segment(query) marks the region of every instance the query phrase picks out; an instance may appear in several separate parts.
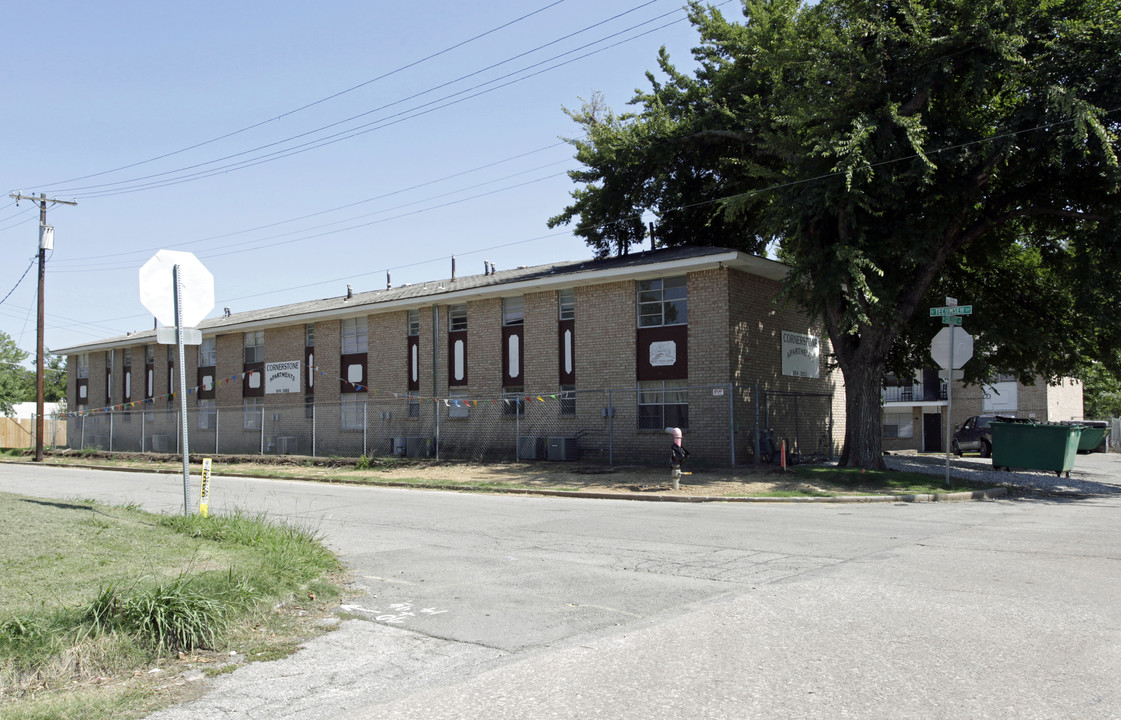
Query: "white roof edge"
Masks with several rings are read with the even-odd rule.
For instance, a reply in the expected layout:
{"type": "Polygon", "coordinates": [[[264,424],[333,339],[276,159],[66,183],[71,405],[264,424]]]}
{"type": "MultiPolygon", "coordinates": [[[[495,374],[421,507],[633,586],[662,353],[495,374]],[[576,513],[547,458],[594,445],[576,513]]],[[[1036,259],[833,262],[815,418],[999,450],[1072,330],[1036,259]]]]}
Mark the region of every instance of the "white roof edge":
{"type": "MultiPolygon", "coordinates": [[[[624,279],[640,279],[663,276],[668,273],[695,272],[724,266],[773,280],[783,280],[789,272],[789,267],[780,262],[730,249],[726,252],[638,265],[627,265],[613,268],[570,271],[549,277],[503,283],[455,291],[357,305],[353,308],[335,308],[312,312],[296,313],[202,329],[205,336],[227,332],[242,332],[316,321],[322,319],[337,319],[435,305],[442,305],[473,298],[515,296],[529,290],[538,291],[577,285],[601,284],[624,279]]],[[[155,334],[143,331],[133,335],[63,348],[52,352],[62,355],[105,350],[139,344],[149,344],[155,341],[155,334]]]]}

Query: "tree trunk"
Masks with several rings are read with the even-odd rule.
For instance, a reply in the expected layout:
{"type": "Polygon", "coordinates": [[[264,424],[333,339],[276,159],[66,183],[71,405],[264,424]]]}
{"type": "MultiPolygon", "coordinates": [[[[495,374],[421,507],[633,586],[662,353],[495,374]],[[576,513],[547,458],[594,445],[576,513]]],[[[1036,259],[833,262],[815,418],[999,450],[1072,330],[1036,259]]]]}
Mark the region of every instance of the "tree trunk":
{"type": "Polygon", "coordinates": [[[881,470],[886,469],[882,453],[882,383],[884,371],[883,363],[867,363],[838,357],[845,383],[846,399],[846,423],[845,440],[838,466],[881,470]]]}

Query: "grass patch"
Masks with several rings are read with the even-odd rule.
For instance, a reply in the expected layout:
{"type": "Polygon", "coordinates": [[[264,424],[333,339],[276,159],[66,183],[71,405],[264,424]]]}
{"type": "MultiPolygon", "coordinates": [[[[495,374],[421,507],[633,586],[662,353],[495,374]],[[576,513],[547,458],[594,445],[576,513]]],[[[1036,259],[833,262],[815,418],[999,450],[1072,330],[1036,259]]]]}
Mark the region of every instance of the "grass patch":
{"type": "Polygon", "coordinates": [[[796,466],[791,470],[795,476],[829,494],[852,494],[856,493],[883,494],[931,494],[975,491],[983,487],[952,478],[950,486],[946,486],[943,477],[935,475],[887,470],[883,471],[872,471],[850,468],[840,468],[829,466],[796,466]]]}
{"type": "Polygon", "coordinates": [[[284,657],[312,632],[311,621],[331,608],[341,591],[337,581],[338,563],[315,532],[240,513],[211,516],[160,516],[140,511],[134,506],[108,507],[85,500],[56,501],[0,494],[0,510],[6,521],[5,543],[0,548],[0,718],[104,718],[137,717],[176,701],[184,683],[167,682],[179,664],[214,662],[207,670],[227,667],[230,648],[251,660],[284,657]],[[160,685],[148,680],[147,668],[166,665],[160,685]]]}

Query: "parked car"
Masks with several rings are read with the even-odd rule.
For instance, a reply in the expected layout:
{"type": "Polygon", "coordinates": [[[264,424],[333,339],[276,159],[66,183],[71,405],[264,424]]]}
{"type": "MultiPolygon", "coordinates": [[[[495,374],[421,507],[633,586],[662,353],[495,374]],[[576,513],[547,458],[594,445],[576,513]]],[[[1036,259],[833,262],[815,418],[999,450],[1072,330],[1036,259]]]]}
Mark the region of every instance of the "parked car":
{"type": "Polygon", "coordinates": [[[991,457],[992,445],[991,422],[996,419],[996,415],[976,415],[968,418],[953,434],[951,445],[951,450],[954,454],[959,456],[968,451],[977,451],[985,458],[991,457]]]}

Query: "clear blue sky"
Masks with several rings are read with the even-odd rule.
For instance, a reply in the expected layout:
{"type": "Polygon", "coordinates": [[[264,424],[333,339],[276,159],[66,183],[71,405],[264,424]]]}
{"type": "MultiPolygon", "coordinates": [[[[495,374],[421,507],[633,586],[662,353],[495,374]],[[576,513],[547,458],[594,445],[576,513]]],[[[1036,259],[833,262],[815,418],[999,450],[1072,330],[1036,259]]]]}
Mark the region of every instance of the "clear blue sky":
{"type": "MultiPolygon", "coordinates": [[[[573,185],[564,172],[575,167],[572,148],[557,139],[578,132],[561,107],[576,108],[596,90],[621,111],[665,45],[680,68],[691,68],[696,35],[678,0],[501,0],[489,3],[205,2],[44,2],[8,8],[0,33],[4,96],[0,106],[0,248],[0,297],[12,290],[38,251],[38,206],[9,200],[11,190],[79,201],[76,207],[57,205],[47,212],[55,231],[55,249],[47,265],[47,348],[59,348],[151,328],[154,320],[139,302],[138,269],[160,248],[193,251],[215,276],[216,308],[240,311],[324,297],[385,287],[387,269],[395,286],[448,276],[453,253],[460,275],[481,273],[486,259],[503,268],[591,256],[589,249],[566,229],[549,230],[544,223],[566,205],[573,185]]],[[[0,326],[26,351],[35,351],[35,267],[0,307],[0,326]]],[[[721,9],[738,18],[738,2],[721,9]]]]}

